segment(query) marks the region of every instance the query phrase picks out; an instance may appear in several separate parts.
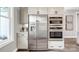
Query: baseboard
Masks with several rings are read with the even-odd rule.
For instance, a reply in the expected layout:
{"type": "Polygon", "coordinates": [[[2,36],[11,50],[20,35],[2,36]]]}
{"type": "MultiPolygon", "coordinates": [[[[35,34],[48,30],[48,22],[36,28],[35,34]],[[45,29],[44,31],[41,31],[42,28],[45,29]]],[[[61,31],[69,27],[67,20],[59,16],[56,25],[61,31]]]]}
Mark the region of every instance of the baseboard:
{"type": "Polygon", "coordinates": [[[64,36],[64,38],[78,38],[76,37],[68,36],[64,36]]]}
{"type": "Polygon", "coordinates": [[[17,48],[13,50],[13,52],[17,52],[17,48]]]}
{"type": "Polygon", "coordinates": [[[75,37],[64,37],[64,39],[78,39],[75,37]]]}

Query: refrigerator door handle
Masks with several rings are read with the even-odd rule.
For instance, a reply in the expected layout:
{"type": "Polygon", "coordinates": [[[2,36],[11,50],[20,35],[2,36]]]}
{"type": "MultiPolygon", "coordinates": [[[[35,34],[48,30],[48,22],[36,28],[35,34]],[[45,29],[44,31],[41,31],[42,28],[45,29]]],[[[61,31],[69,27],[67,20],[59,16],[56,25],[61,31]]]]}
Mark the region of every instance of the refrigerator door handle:
{"type": "Polygon", "coordinates": [[[31,32],[32,30],[32,25],[31,27],[31,32]]]}

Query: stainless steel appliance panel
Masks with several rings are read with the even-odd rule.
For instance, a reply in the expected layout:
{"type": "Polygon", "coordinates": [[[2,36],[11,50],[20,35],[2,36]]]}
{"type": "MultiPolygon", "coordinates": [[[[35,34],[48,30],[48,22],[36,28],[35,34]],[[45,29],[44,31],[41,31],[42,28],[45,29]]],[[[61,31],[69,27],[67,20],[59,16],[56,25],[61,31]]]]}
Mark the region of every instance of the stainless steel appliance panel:
{"type": "Polygon", "coordinates": [[[47,16],[43,15],[42,16],[38,16],[37,19],[36,24],[37,22],[36,28],[37,26],[36,31],[37,44],[37,49],[40,50],[47,50],[48,46],[47,31],[47,16]]]}
{"type": "Polygon", "coordinates": [[[29,44],[28,42],[29,46],[29,49],[32,50],[36,49],[36,16],[31,16],[33,15],[29,16],[29,44]]]}
{"type": "Polygon", "coordinates": [[[29,49],[34,50],[45,50],[49,48],[47,48],[48,44],[47,33],[47,15],[29,15],[29,49]]]}

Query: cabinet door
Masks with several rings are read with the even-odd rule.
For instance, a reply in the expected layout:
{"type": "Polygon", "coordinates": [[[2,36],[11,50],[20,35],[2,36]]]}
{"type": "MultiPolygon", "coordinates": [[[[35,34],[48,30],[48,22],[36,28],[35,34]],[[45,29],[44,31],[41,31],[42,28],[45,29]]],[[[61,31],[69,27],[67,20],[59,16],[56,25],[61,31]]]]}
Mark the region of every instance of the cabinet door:
{"type": "Polygon", "coordinates": [[[57,14],[60,15],[64,14],[64,7],[57,7],[53,10],[57,11],[57,14]]]}
{"type": "Polygon", "coordinates": [[[48,14],[55,14],[59,15],[64,14],[64,8],[62,7],[52,7],[48,8],[48,14]]]}
{"type": "Polygon", "coordinates": [[[28,8],[26,7],[20,7],[20,24],[28,24],[28,8]]]}
{"type": "Polygon", "coordinates": [[[28,14],[37,14],[37,12],[38,8],[36,7],[29,7],[28,10],[28,14]]]}
{"type": "Polygon", "coordinates": [[[54,13],[55,9],[56,8],[50,7],[49,7],[48,10],[48,14],[56,14],[54,13]]]}
{"type": "Polygon", "coordinates": [[[28,49],[28,33],[18,33],[18,49],[28,49]]]}
{"type": "Polygon", "coordinates": [[[47,9],[46,7],[39,7],[39,14],[48,14],[47,9]]]}
{"type": "Polygon", "coordinates": [[[18,49],[28,49],[28,40],[25,38],[18,38],[18,49]]]}

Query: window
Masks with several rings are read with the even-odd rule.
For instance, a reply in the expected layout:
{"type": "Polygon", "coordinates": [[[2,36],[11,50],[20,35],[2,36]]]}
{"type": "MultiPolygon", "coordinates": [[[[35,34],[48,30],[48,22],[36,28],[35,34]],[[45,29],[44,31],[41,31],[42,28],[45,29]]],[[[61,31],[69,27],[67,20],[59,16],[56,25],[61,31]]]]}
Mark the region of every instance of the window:
{"type": "Polygon", "coordinates": [[[72,31],[73,29],[73,15],[67,15],[66,18],[66,30],[68,31],[72,31]]]}
{"type": "Polygon", "coordinates": [[[0,41],[8,40],[9,38],[9,36],[10,32],[9,34],[10,28],[10,8],[6,7],[0,7],[0,41]]]}

